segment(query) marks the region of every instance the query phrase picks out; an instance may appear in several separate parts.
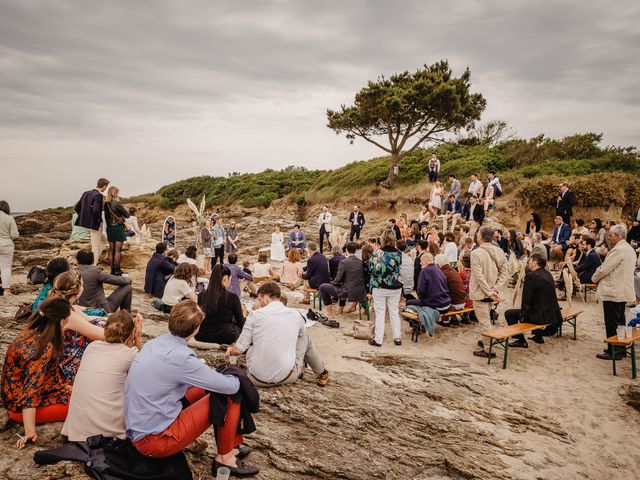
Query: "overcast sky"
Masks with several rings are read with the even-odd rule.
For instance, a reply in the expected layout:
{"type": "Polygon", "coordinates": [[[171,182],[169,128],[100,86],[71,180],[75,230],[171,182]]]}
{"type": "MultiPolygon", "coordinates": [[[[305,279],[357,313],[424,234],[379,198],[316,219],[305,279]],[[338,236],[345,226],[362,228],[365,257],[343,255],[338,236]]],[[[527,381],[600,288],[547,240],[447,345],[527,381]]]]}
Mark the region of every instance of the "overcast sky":
{"type": "Polygon", "coordinates": [[[272,1],[156,0],[62,1],[0,0],[0,197],[9,201],[14,212],[71,204],[102,175],[110,179],[125,196],[149,192],[178,179],[204,174],[215,175],[300,165],[312,168],[332,168],[382,153],[361,140],[352,145],[327,128],[325,110],[349,102],[366,81],[447,58],[458,76],[467,65],[471,70],[472,90],[483,93],[488,103],[482,120],[505,119],[525,138],[542,133],[556,137],[586,131],[604,132],[606,144],[640,146],[640,2],[636,0],[600,1],[431,1],[272,1]]]}

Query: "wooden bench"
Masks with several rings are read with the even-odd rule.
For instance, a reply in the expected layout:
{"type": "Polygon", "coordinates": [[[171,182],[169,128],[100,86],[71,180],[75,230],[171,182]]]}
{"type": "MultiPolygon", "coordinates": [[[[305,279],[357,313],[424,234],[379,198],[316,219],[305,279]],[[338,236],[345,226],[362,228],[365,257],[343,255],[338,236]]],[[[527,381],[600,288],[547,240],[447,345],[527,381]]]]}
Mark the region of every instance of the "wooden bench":
{"type": "Polygon", "coordinates": [[[583,292],[583,298],[585,303],[587,303],[587,295],[589,291],[594,291],[594,293],[597,289],[597,284],[582,284],[583,292]]]}
{"type": "Polygon", "coordinates": [[[518,323],[513,325],[501,327],[495,329],[482,332],[482,336],[487,337],[490,339],[488,364],[490,364],[492,352],[494,346],[504,348],[503,369],[507,368],[509,345],[509,340],[515,335],[528,333],[534,330],[545,328],[547,326],[528,323],[518,323]]]}
{"type": "Polygon", "coordinates": [[[313,308],[316,308],[316,300],[318,304],[318,310],[322,310],[322,299],[318,289],[314,289],[309,287],[305,287],[304,286],[303,291],[305,294],[309,294],[312,298],[312,304],[313,308]]]}
{"type": "Polygon", "coordinates": [[[606,339],[605,342],[610,345],[611,351],[613,370],[613,375],[616,376],[616,351],[622,351],[631,355],[632,373],[632,379],[635,379],[637,375],[635,343],[640,337],[640,328],[637,327],[632,329],[632,337],[627,337],[623,340],[618,340],[617,334],[606,339]]]}
{"type": "MultiPolygon", "coordinates": [[[[412,330],[412,342],[417,343],[419,336],[424,330],[424,328],[420,321],[417,313],[411,310],[405,310],[401,312],[402,318],[408,322],[412,330]]],[[[465,308],[460,310],[456,310],[440,313],[440,319],[443,320],[455,316],[473,312],[473,308],[465,308]]]]}
{"type": "Polygon", "coordinates": [[[577,340],[577,318],[579,314],[583,313],[583,311],[578,309],[562,309],[562,316],[563,320],[558,329],[558,337],[562,337],[562,327],[565,322],[569,324],[569,325],[573,327],[573,340],[577,340]]]}

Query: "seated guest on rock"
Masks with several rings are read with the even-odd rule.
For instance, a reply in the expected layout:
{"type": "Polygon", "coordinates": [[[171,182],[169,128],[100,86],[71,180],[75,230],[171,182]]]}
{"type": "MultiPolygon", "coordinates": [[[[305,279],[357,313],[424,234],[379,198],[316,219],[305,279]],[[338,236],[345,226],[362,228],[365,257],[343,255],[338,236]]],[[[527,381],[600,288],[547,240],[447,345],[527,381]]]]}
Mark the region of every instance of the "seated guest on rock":
{"type": "Polygon", "coordinates": [[[83,292],[78,301],[78,304],[85,307],[98,307],[103,309],[108,313],[114,312],[120,308],[131,311],[132,293],[131,279],[126,276],[119,276],[106,273],[94,264],[93,252],[89,249],[82,249],[76,254],[76,258],[78,265],[77,270],[81,275],[83,283],[83,292]],[[107,298],[103,287],[104,284],[113,285],[117,287],[107,298]]]}
{"type": "Polygon", "coordinates": [[[56,257],[47,262],[46,273],[46,277],[45,282],[41,289],[32,306],[32,312],[36,311],[38,306],[46,299],[53,285],[53,283],[59,274],[69,271],[71,267],[68,260],[63,257],[56,257]]]}
{"type": "Polygon", "coordinates": [[[74,442],[84,442],[90,436],[101,434],[106,437],[116,437],[125,440],[124,401],[124,384],[130,366],[138,352],[142,347],[141,334],[142,317],[138,315],[136,319],[127,311],[121,310],[109,316],[104,332],[104,341],[94,341],[86,349],[73,385],[69,406],[69,410],[61,433],[74,442]]]}
{"type": "Polygon", "coordinates": [[[197,246],[191,245],[186,249],[184,254],[180,255],[177,260],[177,264],[188,263],[197,266],[197,246]]]}
{"type": "MultiPolygon", "coordinates": [[[[317,289],[324,283],[329,283],[330,279],[328,262],[325,256],[318,251],[318,245],[314,242],[309,242],[307,245],[307,253],[309,257],[305,270],[303,274],[303,279],[306,280],[306,285],[312,289],[317,289]]],[[[305,289],[302,304],[310,304],[310,293],[305,289]]]]}
{"type": "Polygon", "coordinates": [[[288,286],[292,291],[302,285],[303,281],[302,279],[303,269],[301,262],[301,252],[296,248],[291,248],[288,253],[287,259],[283,265],[283,272],[279,282],[288,286]]]}
{"type": "MultiPolygon", "coordinates": [[[[143,455],[156,458],[168,457],[183,450],[194,442],[212,425],[210,417],[212,403],[209,392],[232,395],[238,392],[241,384],[236,376],[220,374],[199,359],[187,345],[188,340],[197,334],[204,315],[195,302],[187,300],[173,308],[168,323],[169,332],[147,342],[132,363],[125,384],[124,406],[126,433],[136,449],[143,455]]],[[[212,413],[224,417],[224,425],[213,430],[217,445],[217,450],[212,469],[214,476],[220,466],[228,466],[233,475],[255,475],[259,470],[244,463],[238,456],[242,437],[238,432],[241,405],[229,397],[226,406],[226,414],[222,411],[212,413]]]]}
{"type": "Polygon", "coordinates": [[[253,266],[253,275],[254,279],[265,279],[270,280],[279,278],[278,274],[273,270],[271,264],[267,260],[267,254],[264,252],[260,252],[258,255],[258,260],[253,266]]]}
{"type": "Polygon", "coordinates": [[[329,267],[330,279],[333,280],[337,273],[340,262],[346,258],[342,253],[341,247],[337,246],[333,246],[331,252],[332,256],[329,260],[329,267]]]}
{"type": "Polygon", "coordinates": [[[129,210],[130,217],[128,219],[127,223],[129,227],[126,233],[128,237],[139,237],[141,234],[136,214],[137,210],[135,207],[130,207],[129,210]]]}
{"type": "Polygon", "coordinates": [[[554,219],[555,226],[553,232],[550,243],[550,257],[563,258],[567,248],[567,242],[570,237],[570,226],[564,222],[561,216],[556,216],[554,219]]]}
{"type": "Polygon", "coordinates": [[[455,310],[463,309],[467,298],[464,283],[459,273],[451,265],[445,255],[441,254],[434,258],[435,265],[440,269],[446,278],[447,283],[447,287],[451,301],[451,308],[455,310]]]}
{"type": "Polygon", "coordinates": [[[462,216],[469,228],[469,234],[473,239],[477,231],[483,223],[485,216],[485,211],[480,203],[479,205],[476,195],[469,196],[469,201],[464,207],[462,216]]]}
{"type": "Polygon", "coordinates": [[[235,342],[239,335],[245,322],[240,299],[237,295],[228,291],[231,280],[231,272],[227,267],[217,264],[213,268],[207,290],[198,295],[198,304],[204,313],[205,317],[195,338],[198,341],[211,343],[228,344],[235,342]]]}
{"type": "MultiPolygon", "coordinates": [[[[305,318],[296,310],[285,307],[280,300],[281,291],[279,286],[271,281],[262,285],[258,290],[259,308],[251,312],[236,343],[227,349],[227,354],[236,356],[246,352],[248,376],[256,385],[266,387],[274,386],[296,382],[303,372],[307,363],[317,376],[317,384],[324,387],[329,379],[329,374],[305,330],[305,318]]],[[[313,242],[309,242],[308,250],[313,242]]]]}
{"type": "Polygon", "coordinates": [[[529,235],[530,234],[539,232],[541,228],[542,222],[540,215],[536,212],[532,212],[529,217],[528,221],[525,228],[525,233],[529,235]]]}
{"type": "Polygon", "coordinates": [[[11,420],[24,425],[25,433],[17,442],[18,448],[23,448],[29,442],[35,443],[37,439],[36,424],[65,421],[70,390],[61,370],[59,361],[63,351],[63,322],[67,321],[71,313],[71,306],[66,299],[54,298],[43,301],[29,320],[28,324],[14,339],[9,345],[5,354],[0,387],[0,396],[11,420]]]}
{"type": "Polygon", "coordinates": [[[448,221],[451,221],[450,231],[453,232],[459,219],[461,218],[462,214],[462,206],[459,200],[458,200],[452,193],[445,202],[443,212],[443,231],[447,232],[447,225],[448,221]]]}
{"type": "Polygon", "coordinates": [[[167,248],[166,243],[158,243],[153,254],[146,267],[144,291],[152,295],[157,298],[162,298],[168,278],[175,271],[175,265],[171,258],[165,255],[167,248]]]}
{"type": "Polygon", "coordinates": [[[597,269],[602,264],[602,260],[595,250],[595,240],[588,236],[584,235],[579,246],[580,249],[583,253],[581,260],[576,267],[576,272],[578,275],[581,284],[591,284],[593,275],[597,269]]]}
{"type": "MultiPolygon", "coordinates": [[[[529,270],[525,276],[522,295],[521,308],[507,310],[504,315],[509,326],[521,322],[548,326],[543,329],[534,330],[531,339],[538,343],[544,343],[544,336],[554,335],[562,321],[561,311],[556,295],[554,278],[546,268],[546,261],[541,255],[533,254],[529,261],[529,270]]],[[[528,348],[523,334],[513,336],[515,340],[508,346],[528,348]]]]}
{"type": "MultiPolygon", "coordinates": [[[[331,283],[324,283],[320,285],[319,289],[325,308],[327,318],[334,319],[333,302],[334,298],[344,299],[345,297],[350,304],[344,313],[350,313],[356,310],[359,303],[367,299],[364,281],[364,271],[363,262],[355,256],[355,243],[347,241],[346,248],[347,257],[339,264],[335,277],[331,283]]],[[[343,313],[342,308],[339,306],[337,314],[343,313]]]]}
{"type": "Polygon", "coordinates": [[[238,258],[236,253],[232,253],[228,255],[228,262],[224,266],[229,269],[231,277],[229,278],[231,279],[227,290],[241,298],[241,293],[246,287],[251,292],[255,293],[256,289],[255,285],[253,283],[253,277],[250,273],[246,273],[242,268],[237,265],[238,258]]]}
{"type": "Polygon", "coordinates": [[[183,300],[188,299],[188,300],[197,301],[197,297],[195,291],[195,285],[193,280],[191,267],[189,263],[184,263],[177,266],[171,278],[167,282],[161,302],[165,306],[170,308],[176,305],[183,300]]]}
{"type": "Polygon", "coordinates": [[[301,253],[305,252],[306,246],[306,240],[304,232],[300,228],[300,227],[297,223],[294,227],[293,231],[290,232],[288,246],[289,249],[297,249],[301,253]]]}
{"type": "Polygon", "coordinates": [[[493,186],[488,183],[490,182],[486,179],[483,179],[481,182],[482,185],[479,196],[479,200],[480,204],[484,205],[484,211],[487,212],[490,206],[494,206],[494,201],[495,191],[493,186]]]}
{"type": "Polygon", "coordinates": [[[451,305],[451,299],[448,288],[447,279],[443,272],[434,264],[434,256],[429,253],[425,253],[421,259],[421,264],[422,268],[419,276],[417,289],[418,299],[414,300],[408,300],[407,305],[427,306],[441,312],[447,312],[451,305]]]}
{"type": "Polygon", "coordinates": [[[72,385],[85,350],[92,340],[104,340],[104,326],[107,320],[106,313],[101,309],[91,309],[76,305],[83,292],[83,285],[82,278],[77,271],[68,271],[58,275],[50,292],[48,298],[62,298],[68,301],[72,306],[72,311],[67,321],[63,322],[64,344],[63,355],[60,360],[61,368],[68,383],[72,385]]]}
{"type": "Polygon", "coordinates": [[[410,250],[406,242],[401,240],[396,243],[396,248],[401,252],[400,281],[403,285],[402,294],[405,299],[415,299],[412,293],[415,287],[414,280],[414,261],[408,253],[410,250]]]}

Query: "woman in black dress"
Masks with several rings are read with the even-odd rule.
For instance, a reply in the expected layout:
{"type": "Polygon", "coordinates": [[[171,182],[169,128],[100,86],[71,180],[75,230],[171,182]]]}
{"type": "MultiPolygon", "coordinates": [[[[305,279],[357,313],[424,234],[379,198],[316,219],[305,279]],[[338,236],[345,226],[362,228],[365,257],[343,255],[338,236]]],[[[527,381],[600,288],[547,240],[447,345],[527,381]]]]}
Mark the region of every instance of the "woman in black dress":
{"type": "Polygon", "coordinates": [[[109,260],[111,267],[111,274],[116,275],[122,275],[121,264],[121,253],[123,245],[126,239],[125,219],[129,218],[130,214],[124,206],[119,201],[119,189],[114,186],[110,186],[108,190],[104,205],[104,212],[106,224],[106,232],[109,245],[109,260]]]}
{"type": "Polygon", "coordinates": [[[207,290],[199,294],[198,303],[206,315],[195,338],[198,341],[222,344],[231,344],[236,341],[239,336],[245,321],[240,300],[237,295],[226,290],[231,283],[231,273],[228,267],[218,264],[213,267],[207,290]]]}

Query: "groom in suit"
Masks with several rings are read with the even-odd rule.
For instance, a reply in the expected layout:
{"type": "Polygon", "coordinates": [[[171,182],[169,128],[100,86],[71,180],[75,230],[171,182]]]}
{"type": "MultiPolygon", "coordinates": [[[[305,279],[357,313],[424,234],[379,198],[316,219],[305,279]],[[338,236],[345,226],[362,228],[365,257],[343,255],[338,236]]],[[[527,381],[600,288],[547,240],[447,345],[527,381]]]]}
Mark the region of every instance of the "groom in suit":
{"type": "Polygon", "coordinates": [[[355,205],[349,217],[349,222],[351,226],[349,241],[353,241],[354,237],[359,240],[361,231],[365,223],[365,218],[363,213],[359,209],[359,205],[355,205]]]}
{"type": "Polygon", "coordinates": [[[322,206],[322,211],[319,215],[317,221],[319,227],[319,247],[320,253],[323,253],[323,248],[325,234],[329,245],[330,250],[331,246],[329,238],[332,230],[332,214],[328,211],[328,207],[326,204],[322,206]]]}

